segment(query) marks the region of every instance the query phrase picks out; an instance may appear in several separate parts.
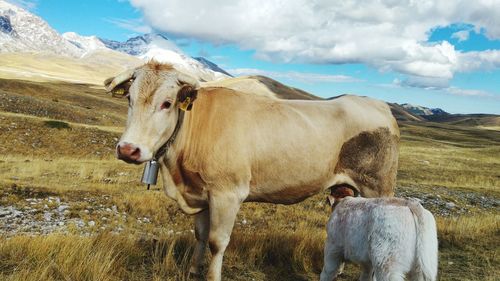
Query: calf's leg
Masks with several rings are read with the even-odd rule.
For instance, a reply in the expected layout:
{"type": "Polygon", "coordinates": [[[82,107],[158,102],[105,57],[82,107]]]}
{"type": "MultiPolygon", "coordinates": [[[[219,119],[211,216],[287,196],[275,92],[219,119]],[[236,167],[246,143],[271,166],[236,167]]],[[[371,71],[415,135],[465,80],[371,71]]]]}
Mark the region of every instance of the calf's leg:
{"type": "Polygon", "coordinates": [[[404,281],[405,277],[404,279],[405,274],[400,272],[395,272],[388,270],[386,270],[378,268],[379,269],[375,269],[375,274],[376,281],[404,281]]]}
{"type": "Polygon", "coordinates": [[[232,231],[237,213],[243,200],[238,197],[238,195],[230,191],[223,192],[209,192],[209,209],[210,221],[209,242],[209,246],[212,256],[208,272],[207,279],[209,281],[220,281],[222,268],[223,256],[226,248],[230,240],[230,236],[232,231]]]}
{"type": "Polygon", "coordinates": [[[209,214],[209,210],[205,208],[205,210],[195,215],[195,233],[196,243],[189,272],[191,277],[200,277],[201,271],[203,265],[205,254],[209,233],[210,223],[209,214]]]}
{"type": "Polygon", "coordinates": [[[320,281],[329,281],[336,280],[336,278],[339,273],[343,268],[344,263],[343,262],[341,252],[339,248],[328,238],[325,245],[324,256],[324,265],[320,277],[320,281]]]}

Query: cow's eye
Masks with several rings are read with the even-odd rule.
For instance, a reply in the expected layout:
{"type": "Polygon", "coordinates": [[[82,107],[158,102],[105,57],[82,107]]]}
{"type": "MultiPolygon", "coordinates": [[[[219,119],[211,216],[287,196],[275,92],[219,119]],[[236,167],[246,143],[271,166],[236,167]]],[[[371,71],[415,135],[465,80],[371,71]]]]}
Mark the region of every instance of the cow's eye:
{"type": "Polygon", "coordinates": [[[162,103],[161,108],[162,109],[167,109],[171,106],[171,102],[167,101],[166,101],[162,103]]]}

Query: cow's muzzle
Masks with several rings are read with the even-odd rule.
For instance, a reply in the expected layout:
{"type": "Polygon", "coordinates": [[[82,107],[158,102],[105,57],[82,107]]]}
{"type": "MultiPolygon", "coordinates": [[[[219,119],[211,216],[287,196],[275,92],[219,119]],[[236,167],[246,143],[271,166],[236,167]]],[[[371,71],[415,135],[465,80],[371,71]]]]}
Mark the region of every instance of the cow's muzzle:
{"type": "Polygon", "coordinates": [[[117,158],[122,160],[128,163],[136,164],[140,164],[142,162],[138,160],[141,158],[141,152],[140,148],[132,144],[128,143],[120,143],[119,145],[118,143],[116,150],[117,154],[117,158]]]}

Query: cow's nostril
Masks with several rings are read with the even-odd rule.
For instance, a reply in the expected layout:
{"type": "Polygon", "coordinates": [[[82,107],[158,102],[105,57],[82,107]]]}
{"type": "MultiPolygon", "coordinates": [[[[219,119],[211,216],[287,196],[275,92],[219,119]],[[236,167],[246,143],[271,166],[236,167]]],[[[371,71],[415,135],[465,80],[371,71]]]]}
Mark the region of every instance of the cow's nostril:
{"type": "Polygon", "coordinates": [[[117,145],[117,154],[118,158],[123,160],[127,162],[130,161],[137,161],[141,156],[141,150],[137,147],[134,145],[127,143],[123,143],[125,144],[117,145]]]}
{"type": "Polygon", "coordinates": [[[133,159],[137,159],[140,158],[140,150],[139,148],[135,148],[135,149],[131,154],[131,155],[133,159]]]}

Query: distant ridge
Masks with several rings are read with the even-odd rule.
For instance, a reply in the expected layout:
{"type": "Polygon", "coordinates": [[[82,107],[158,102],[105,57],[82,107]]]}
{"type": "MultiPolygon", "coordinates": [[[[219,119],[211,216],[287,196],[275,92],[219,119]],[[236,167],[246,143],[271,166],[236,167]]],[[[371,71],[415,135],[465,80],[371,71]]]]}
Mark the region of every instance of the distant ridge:
{"type": "Polygon", "coordinates": [[[408,111],[414,114],[422,116],[437,115],[448,115],[449,113],[439,108],[429,108],[417,105],[407,104],[409,103],[400,104],[400,106],[404,108],[408,111]]]}

